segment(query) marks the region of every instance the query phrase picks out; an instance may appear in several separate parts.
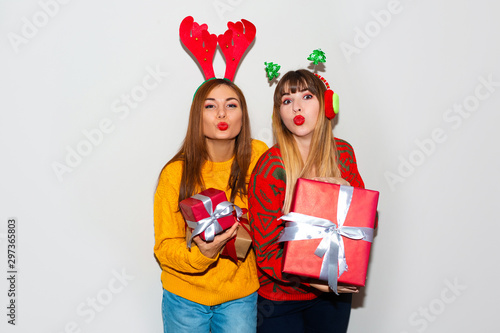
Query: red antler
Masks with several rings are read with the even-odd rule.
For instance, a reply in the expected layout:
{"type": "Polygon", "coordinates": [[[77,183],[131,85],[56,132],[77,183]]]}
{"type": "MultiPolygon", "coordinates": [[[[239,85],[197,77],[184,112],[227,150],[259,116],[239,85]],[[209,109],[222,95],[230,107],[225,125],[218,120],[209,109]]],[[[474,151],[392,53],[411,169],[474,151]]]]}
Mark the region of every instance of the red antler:
{"type": "Polygon", "coordinates": [[[237,67],[245,51],[255,38],[256,30],[255,26],[249,21],[242,19],[241,22],[231,23],[233,22],[228,22],[228,30],[222,35],[218,35],[218,42],[224,55],[226,63],[226,71],[224,77],[232,81],[234,77],[237,67]]]}
{"type": "Polygon", "coordinates": [[[208,32],[208,26],[205,24],[200,25],[194,21],[193,17],[188,16],[181,22],[179,31],[180,33],[180,38],[182,42],[191,52],[195,56],[203,71],[206,80],[215,77],[213,66],[213,59],[215,51],[217,47],[217,36],[208,32]]]}

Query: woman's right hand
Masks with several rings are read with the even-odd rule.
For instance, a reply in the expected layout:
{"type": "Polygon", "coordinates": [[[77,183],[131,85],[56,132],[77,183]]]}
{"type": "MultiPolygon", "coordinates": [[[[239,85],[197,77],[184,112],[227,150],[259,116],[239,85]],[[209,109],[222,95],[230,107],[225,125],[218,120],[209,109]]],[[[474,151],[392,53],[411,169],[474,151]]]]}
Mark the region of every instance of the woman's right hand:
{"type": "Polygon", "coordinates": [[[232,238],[236,236],[239,225],[239,223],[235,223],[232,227],[219,234],[215,236],[213,241],[209,242],[204,241],[199,235],[193,237],[193,241],[195,242],[201,253],[205,256],[209,258],[215,258],[228,241],[232,238]]]}
{"type": "Polygon", "coordinates": [[[315,177],[311,179],[315,180],[329,183],[341,185],[345,185],[349,186],[350,184],[345,179],[338,177],[315,177]]]}

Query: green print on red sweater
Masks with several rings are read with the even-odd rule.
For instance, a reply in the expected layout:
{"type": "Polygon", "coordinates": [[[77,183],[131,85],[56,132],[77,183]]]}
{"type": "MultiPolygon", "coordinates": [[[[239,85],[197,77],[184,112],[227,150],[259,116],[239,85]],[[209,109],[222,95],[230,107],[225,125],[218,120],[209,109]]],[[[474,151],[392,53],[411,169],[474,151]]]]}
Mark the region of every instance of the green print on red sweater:
{"type": "MultiPolygon", "coordinates": [[[[266,298],[276,300],[290,300],[311,299],[315,297],[314,289],[303,283],[300,277],[283,276],[281,271],[283,252],[283,243],[275,243],[283,228],[283,222],[277,219],[282,215],[281,210],[285,196],[286,186],[286,174],[279,148],[274,146],[261,156],[250,178],[249,193],[250,224],[253,233],[260,285],[259,294],[266,298]]],[[[364,184],[358,172],[354,152],[350,144],[345,141],[335,138],[337,150],[337,159],[342,177],[353,186],[364,188],[364,184]]]]}

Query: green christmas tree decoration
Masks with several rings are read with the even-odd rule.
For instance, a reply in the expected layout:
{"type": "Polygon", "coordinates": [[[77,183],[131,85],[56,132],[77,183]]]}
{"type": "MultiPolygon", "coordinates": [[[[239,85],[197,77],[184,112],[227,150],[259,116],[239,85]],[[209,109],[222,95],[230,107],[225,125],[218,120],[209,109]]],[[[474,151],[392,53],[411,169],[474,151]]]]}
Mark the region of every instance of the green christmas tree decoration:
{"type": "Polygon", "coordinates": [[[320,64],[318,63],[322,63],[326,62],[326,56],[324,52],[320,49],[316,49],[311,53],[307,59],[308,60],[312,61],[316,65],[320,64]]]}
{"type": "Polygon", "coordinates": [[[278,72],[281,67],[281,66],[272,62],[265,62],[266,70],[266,74],[269,80],[273,80],[271,79],[276,78],[280,75],[279,74],[278,72]]]}

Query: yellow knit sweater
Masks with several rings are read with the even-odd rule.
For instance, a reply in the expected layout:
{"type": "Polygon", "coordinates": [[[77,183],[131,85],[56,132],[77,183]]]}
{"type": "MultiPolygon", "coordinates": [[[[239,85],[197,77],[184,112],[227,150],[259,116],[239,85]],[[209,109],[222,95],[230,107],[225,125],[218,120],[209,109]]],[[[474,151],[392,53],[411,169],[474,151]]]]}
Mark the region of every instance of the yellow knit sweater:
{"type": "MultiPolygon", "coordinates": [[[[154,208],[155,242],[154,252],[162,268],[161,280],[164,288],[168,291],[191,301],[209,306],[215,305],[247,296],[256,291],[259,287],[254,252],[250,251],[245,260],[235,263],[229,259],[219,256],[213,259],[205,257],[196,246],[192,246],[190,251],[187,247],[185,236],[185,222],[182,215],[178,210],[178,199],[182,168],[182,162],[178,161],[167,165],[161,174],[155,196],[154,208]]],[[[226,196],[230,198],[230,191],[226,190],[233,159],[221,163],[206,162],[202,170],[202,174],[206,188],[214,188],[226,191],[226,196]]],[[[267,149],[266,143],[256,140],[252,140],[252,155],[247,177],[247,185],[251,173],[258,159],[267,149]]],[[[247,198],[242,199],[237,195],[234,204],[242,208],[248,208],[247,198]]]]}

